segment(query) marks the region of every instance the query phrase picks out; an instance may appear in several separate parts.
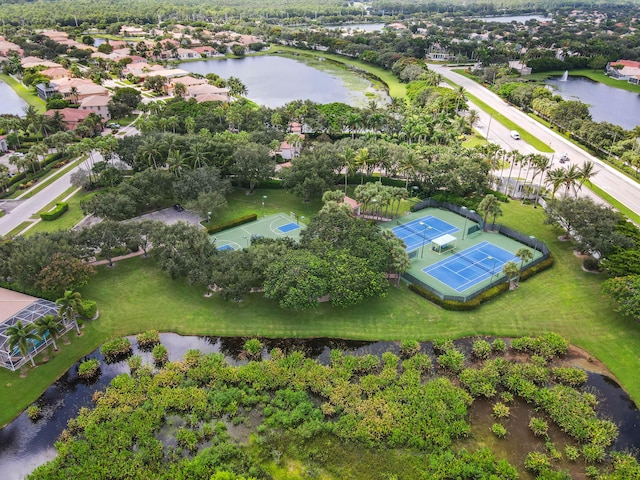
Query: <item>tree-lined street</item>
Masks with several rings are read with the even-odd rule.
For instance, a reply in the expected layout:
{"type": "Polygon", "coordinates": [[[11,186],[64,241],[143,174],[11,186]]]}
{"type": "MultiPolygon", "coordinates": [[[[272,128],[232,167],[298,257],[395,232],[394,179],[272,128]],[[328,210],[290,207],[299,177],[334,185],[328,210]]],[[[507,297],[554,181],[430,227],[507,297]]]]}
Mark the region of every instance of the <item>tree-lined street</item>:
{"type": "MultiPolygon", "coordinates": [[[[470,93],[506,117],[519,125],[524,129],[556,151],[552,156],[557,167],[560,156],[564,151],[568,154],[571,163],[581,167],[587,161],[593,161],[597,166],[598,173],[591,179],[592,183],[635,212],[640,212],[640,185],[636,182],[562,137],[552,130],[539,123],[516,108],[509,105],[497,95],[470,79],[453,71],[442,65],[430,65],[429,67],[446,78],[461,86],[470,93]]],[[[486,135],[488,130],[489,136],[488,140],[498,144],[510,150],[517,149],[524,153],[540,153],[524,141],[512,139],[507,128],[492,119],[490,115],[476,107],[472,107],[479,111],[480,119],[477,128],[486,135]]]]}

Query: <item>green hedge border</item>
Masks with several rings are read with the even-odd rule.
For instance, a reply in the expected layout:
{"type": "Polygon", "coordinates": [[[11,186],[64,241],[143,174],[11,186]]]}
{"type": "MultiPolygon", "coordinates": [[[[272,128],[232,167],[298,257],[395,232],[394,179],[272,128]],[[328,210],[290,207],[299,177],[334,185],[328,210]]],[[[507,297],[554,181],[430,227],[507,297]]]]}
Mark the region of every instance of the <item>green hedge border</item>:
{"type": "MultiPolygon", "coordinates": [[[[446,310],[457,311],[469,311],[477,308],[508,290],[509,286],[506,281],[482,293],[476,297],[466,302],[460,302],[452,300],[443,300],[435,294],[427,290],[420,285],[410,284],[408,288],[415,293],[446,310]]],[[[536,274],[553,267],[554,259],[551,254],[546,260],[534,266],[523,271],[519,281],[524,281],[536,274]]]]}
{"type": "Polygon", "coordinates": [[[207,228],[207,232],[210,234],[216,233],[230,228],[252,222],[257,220],[258,216],[256,213],[247,215],[219,224],[212,225],[207,228]]]}
{"type": "Polygon", "coordinates": [[[67,202],[58,202],[53,210],[46,212],[40,214],[40,218],[44,221],[52,221],[57,219],[61,216],[67,211],[69,207],[67,202]]]}

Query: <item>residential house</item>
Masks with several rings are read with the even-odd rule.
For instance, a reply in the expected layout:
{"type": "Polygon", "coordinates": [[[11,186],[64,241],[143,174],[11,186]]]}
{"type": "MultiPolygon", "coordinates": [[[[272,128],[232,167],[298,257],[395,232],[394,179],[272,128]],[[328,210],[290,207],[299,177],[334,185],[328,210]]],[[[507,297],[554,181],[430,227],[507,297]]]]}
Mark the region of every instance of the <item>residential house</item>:
{"type": "Polygon", "coordinates": [[[75,130],[79,124],[89,116],[92,112],[88,110],[83,110],[72,108],[65,108],[60,110],[49,110],[44,113],[44,115],[53,116],[56,111],[58,111],[62,117],[64,123],[68,130],[75,130]]]}
{"type": "Polygon", "coordinates": [[[203,85],[208,83],[207,79],[203,78],[197,78],[187,75],[185,76],[170,79],[167,85],[167,92],[170,93],[174,90],[176,84],[180,83],[184,85],[187,89],[193,86],[199,85],[203,85]]]}
{"type": "Polygon", "coordinates": [[[181,48],[177,48],[175,53],[175,57],[182,60],[201,58],[201,55],[196,51],[191,49],[181,48]]]}
{"type": "Polygon", "coordinates": [[[212,102],[228,102],[228,97],[223,95],[212,93],[208,93],[210,94],[205,94],[194,97],[197,103],[212,102]]]}
{"type": "Polygon", "coordinates": [[[39,98],[45,101],[52,96],[58,93],[56,84],[51,83],[40,83],[36,85],[36,92],[39,98]]]}
{"type": "Polygon", "coordinates": [[[123,36],[127,37],[144,36],[147,34],[146,33],[143,29],[139,27],[127,26],[121,26],[120,30],[120,34],[123,36]]]}
{"type": "Polygon", "coordinates": [[[61,67],[61,65],[57,63],[46,60],[32,56],[22,58],[21,63],[22,67],[25,69],[38,66],[51,67],[61,67]]]}
{"type": "Polygon", "coordinates": [[[640,62],[628,60],[619,60],[616,62],[611,62],[606,65],[606,72],[610,77],[621,80],[626,80],[630,83],[638,83],[638,78],[640,75],[640,62]]]}
{"type": "Polygon", "coordinates": [[[105,120],[109,120],[111,118],[109,113],[108,106],[110,99],[108,96],[98,95],[93,95],[85,98],[80,102],[79,110],[84,110],[96,113],[105,120]]]}
{"type": "Polygon", "coordinates": [[[11,42],[5,40],[4,37],[0,36],[0,56],[4,57],[8,57],[11,52],[16,52],[20,58],[24,55],[24,51],[18,45],[11,42]]]}
{"type": "MultiPolygon", "coordinates": [[[[284,160],[291,160],[294,158],[300,157],[302,149],[302,142],[291,143],[284,141],[280,143],[280,148],[278,152],[275,153],[279,154],[284,160]]],[[[302,140],[304,139],[304,135],[300,135],[301,139],[302,140]]]]}
{"type": "Polygon", "coordinates": [[[456,57],[449,53],[447,49],[443,48],[441,45],[436,43],[430,46],[426,56],[427,59],[431,61],[448,61],[452,60],[456,57]]]}
{"type": "Polygon", "coordinates": [[[218,53],[215,48],[207,46],[202,46],[198,47],[195,47],[191,49],[199,53],[202,57],[206,57],[208,58],[223,55],[219,53],[218,53]]]}
{"type": "Polygon", "coordinates": [[[524,178],[501,176],[497,178],[497,185],[496,190],[514,199],[522,199],[531,200],[540,194],[538,193],[541,189],[539,183],[533,183],[524,178]]]}
{"type": "Polygon", "coordinates": [[[52,67],[41,71],[40,73],[48,77],[52,80],[55,80],[67,77],[71,77],[71,73],[68,69],[61,67],[52,67]]]}
{"type": "Polygon", "coordinates": [[[55,86],[58,93],[62,94],[63,98],[74,102],[79,103],[84,99],[92,95],[109,96],[109,90],[103,86],[95,84],[94,82],[88,79],[76,78],[62,78],[50,84],[55,86]]]}

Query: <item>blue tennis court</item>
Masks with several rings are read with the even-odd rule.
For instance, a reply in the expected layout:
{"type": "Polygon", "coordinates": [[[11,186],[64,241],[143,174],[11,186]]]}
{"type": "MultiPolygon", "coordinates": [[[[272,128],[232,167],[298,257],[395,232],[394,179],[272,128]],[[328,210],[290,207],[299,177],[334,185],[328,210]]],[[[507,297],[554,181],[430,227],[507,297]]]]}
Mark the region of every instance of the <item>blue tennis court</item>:
{"type": "Polygon", "coordinates": [[[413,251],[430,242],[435,238],[439,237],[445,234],[450,234],[459,231],[460,229],[436,217],[429,215],[392,228],[393,233],[404,241],[407,247],[407,252],[413,251]]]}
{"type": "Polygon", "coordinates": [[[289,223],[276,228],[283,233],[287,233],[297,229],[301,227],[298,224],[294,223],[289,223]]]}
{"type": "Polygon", "coordinates": [[[485,241],[425,268],[422,271],[458,292],[466,290],[485,280],[489,279],[495,275],[502,275],[502,267],[510,261],[518,262],[519,258],[512,253],[485,241]]]}

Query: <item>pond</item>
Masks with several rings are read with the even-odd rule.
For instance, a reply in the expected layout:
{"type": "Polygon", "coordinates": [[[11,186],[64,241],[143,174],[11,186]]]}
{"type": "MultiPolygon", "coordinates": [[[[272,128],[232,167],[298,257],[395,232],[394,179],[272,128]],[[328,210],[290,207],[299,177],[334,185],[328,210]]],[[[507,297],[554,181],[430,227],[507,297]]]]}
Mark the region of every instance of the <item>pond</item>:
{"type": "Polygon", "coordinates": [[[379,104],[388,102],[388,95],[365,78],[329,61],[324,61],[309,57],[294,59],[278,56],[268,55],[237,59],[211,60],[180,63],[177,68],[204,75],[214,73],[226,79],[232,76],[240,79],[248,89],[247,97],[258,104],[273,108],[278,107],[295,100],[311,100],[318,103],[342,102],[355,106],[364,107],[373,99],[379,104]]]}
{"type": "Polygon", "coordinates": [[[502,16],[474,17],[470,17],[474,19],[479,19],[488,22],[509,23],[513,22],[524,23],[531,20],[535,20],[539,22],[547,22],[552,20],[552,18],[546,17],[539,15],[517,15],[513,16],[502,16]]]}
{"type": "MultiPolygon", "coordinates": [[[[97,350],[84,358],[96,358],[100,360],[101,374],[95,381],[87,382],[77,377],[77,363],[48,389],[36,403],[42,408],[43,417],[35,423],[30,420],[25,412],[0,431],[0,469],[3,480],[17,480],[23,478],[38,466],[54,458],[56,454],[53,444],[66,426],[69,419],[76,417],[81,407],[93,407],[92,397],[95,392],[104,390],[116,375],[130,372],[126,361],[108,364],[97,350]]],[[[635,405],[618,385],[609,378],[599,374],[589,373],[586,389],[597,393],[599,403],[598,412],[600,416],[611,420],[619,425],[619,436],[614,446],[615,450],[627,450],[640,445],[640,413],[635,405]]],[[[359,355],[372,354],[380,357],[385,351],[399,355],[399,344],[394,342],[365,342],[324,339],[263,339],[263,358],[269,358],[269,351],[276,347],[281,348],[284,352],[303,351],[308,358],[312,358],[324,365],[330,364],[330,351],[337,348],[347,355],[359,355]]],[[[246,339],[238,337],[196,337],[165,333],[160,335],[160,341],[168,348],[170,361],[182,359],[188,350],[195,349],[205,353],[222,353],[231,365],[246,364],[243,348],[246,339]]],[[[486,442],[497,450],[504,449],[510,462],[520,463],[535,441],[526,426],[531,409],[520,401],[513,406],[514,415],[523,418],[518,438],[527,439],[526,445],[503,441],[502,446],[491,444],[496,440],[478,433],[478,438],[472,439],[470,446],[475,447],[486,442]]],[[[472,436],[494,421],[491,415],[490,402],[478,398],[471,409],[472,436]]],[[[153,364],[151,353],[138,348],[134,337],[129,337],[133,346],[133,354],[142,356],[144,363],[153,364]]],[[[472,342],[467,338],[455,342],[457,347],[469,356],[472,342]]],[[[421,352],[433,357],[432,343],[423,343],[420,348],[421,352]]],[[[236,432],[229,427],[229,433],[246,439],[249,432],[241,428],[236,432]]],[[[553,438],[561,445],[564,441],[560,432],[556,430],[553,438]]],[[[515,433],[515,424],[509,430],[515,433]]]]}
{"type": "Polygon", "coordinates": [[[589,105],[589,110],[594,121],[600,122],[604,121],[621,126],[627,130],[631,130],[640,124],[640,93],[628,91],[613,87],[597,82],[585,77],[578,77],[570,76],[565,80],[558,76],[547,79],[546,83],[552,86],[555,92],[562,96],[566,100],[578,100],[589,105]]]}
{"type": "Polygon", "coordinates": [[[0,103],[0,114],[11,114],[24,116],[24,110],[27,106],[27,103],[6,83],[0,80],[0,97],[2,100],[0,103]]]}

